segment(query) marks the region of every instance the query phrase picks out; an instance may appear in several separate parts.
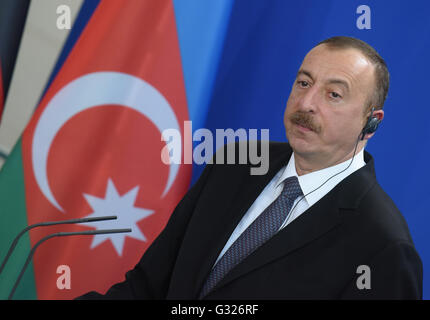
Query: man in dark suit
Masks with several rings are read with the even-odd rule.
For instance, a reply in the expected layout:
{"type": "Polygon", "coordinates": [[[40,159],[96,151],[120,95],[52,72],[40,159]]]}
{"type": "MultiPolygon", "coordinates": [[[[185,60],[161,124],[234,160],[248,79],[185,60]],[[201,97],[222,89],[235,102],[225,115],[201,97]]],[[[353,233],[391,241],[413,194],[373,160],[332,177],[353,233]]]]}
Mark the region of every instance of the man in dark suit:
{"type": "Polygon", "coordinates": [[[376,180],[373,159],[364,149],[367,140],[372,137],[384,115],[382,108],[388,91],[389,75],[384,61],[370,46],[359,40],[346,37],[334,37],[321,42],[307,54],[300,68],[287,103],[284,120],[288,143],[271,142],[269,146],[269,171],[263,175],[250,175],[250,165],[208,164],[198,181],[176,207],[166,227],[145,253],[135,268],[127,273],[125,281],[115,285],[103,296],[92,291],[81,298],[144,299],[422,299],[422,263],[416,251],[404,218],[376,180]]]}

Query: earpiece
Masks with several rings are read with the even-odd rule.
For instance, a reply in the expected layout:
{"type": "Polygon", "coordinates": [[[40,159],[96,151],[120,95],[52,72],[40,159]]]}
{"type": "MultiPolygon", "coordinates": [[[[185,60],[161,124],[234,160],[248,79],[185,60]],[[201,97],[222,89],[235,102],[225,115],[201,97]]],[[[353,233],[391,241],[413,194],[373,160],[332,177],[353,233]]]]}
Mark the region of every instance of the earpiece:
{"type": "Polygon", "coordinates": [[[376,132],[377,129],[381,120],[380,120],[375,116],[373,116],[373,113],[375,108],[373,107],[372,106],[371,113],[371,114],[368,119],[366,124],[362,130],[361,140],[364,140],[365,135],[368,134],[376,132]]]}

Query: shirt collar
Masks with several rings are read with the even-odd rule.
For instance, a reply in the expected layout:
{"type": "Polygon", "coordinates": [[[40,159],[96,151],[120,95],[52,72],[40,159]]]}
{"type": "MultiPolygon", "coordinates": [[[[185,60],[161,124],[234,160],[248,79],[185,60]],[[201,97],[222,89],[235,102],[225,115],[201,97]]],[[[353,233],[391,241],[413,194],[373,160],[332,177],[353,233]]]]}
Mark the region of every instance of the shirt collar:
{"type": "Polygon", "coordinates": [[[278,187],[283,181],[289,177],[294,176],[298,178],[299,183],[309,207],[315,203],[332,189],[340,182],[349,175],[360,168],[365,165],[364,156],[364,148],[357,154],[356,154],[350,166],[351,158],[339,164],[316,171],[300,176],[298,176],[295,165],[294,151],[292,154],[289,161],[283,172],[276,181],[275,187],[278,187]],[[348,169],[344,169],[348,167],[348,169]]]}

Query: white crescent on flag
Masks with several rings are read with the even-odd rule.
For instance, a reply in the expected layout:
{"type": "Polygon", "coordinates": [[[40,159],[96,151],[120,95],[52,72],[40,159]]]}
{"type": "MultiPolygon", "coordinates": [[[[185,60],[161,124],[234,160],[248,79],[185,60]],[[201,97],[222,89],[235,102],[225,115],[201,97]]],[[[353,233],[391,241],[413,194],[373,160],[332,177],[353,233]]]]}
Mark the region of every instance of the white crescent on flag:
{"type": "MultiPolygon", "coordinates": [[[[55,198],[50,188],[47,175],[47,160],[50,147],[57,133],[66,122],[77,114],[88,109],[105,105],[119,105],[125,107],[132,108],[152,121],[161,133],[167,129],[175,129],[180,132],[176,116],[169,103],[159,91],[147,82],[137,77],[128,74],[117,72],[96,72],[79,77],[68,84],[59,91],[46,106],[42,113],[35,129],[32,145],[32,163],[36,181],[45,197],[60,211],[65,212],[55,198]]],[[[179,169],[179,164],[171,163],[169,169],[167,184],[163,192],[163,196],[167,193],[174,181],[179,169]]]]}

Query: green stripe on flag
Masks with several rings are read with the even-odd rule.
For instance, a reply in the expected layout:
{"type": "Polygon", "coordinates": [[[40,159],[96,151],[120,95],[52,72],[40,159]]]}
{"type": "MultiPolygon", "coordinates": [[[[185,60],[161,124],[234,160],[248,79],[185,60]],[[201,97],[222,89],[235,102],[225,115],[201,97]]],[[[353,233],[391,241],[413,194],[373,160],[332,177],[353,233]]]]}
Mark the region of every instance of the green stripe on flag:
{"type": "MultiPolygon", "coordinates": [[[[21,230],[27,226],[27,218],[25,196],[24,177],[22,159],[22,144],[20,139],[7,160],[0,172],[0,261],[2,262],[14,238],[21,230]]],[[[28,233],[21,238],[0,277],[0,299],[7,299],[31,248],[30,239],[28,233]]],[[[37,299],[34,277],[33,264],[30,263],[13,297],[15,299],[37,299]]]]}

